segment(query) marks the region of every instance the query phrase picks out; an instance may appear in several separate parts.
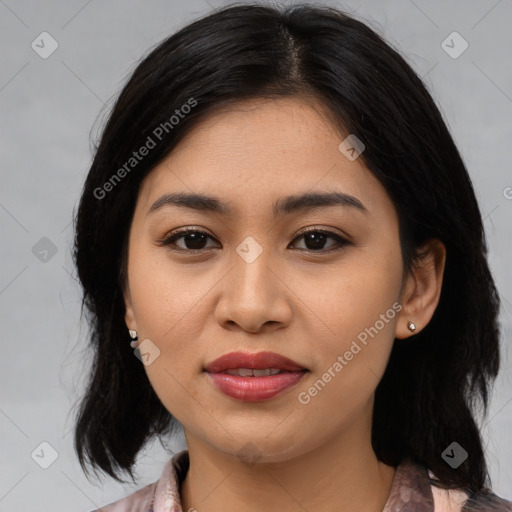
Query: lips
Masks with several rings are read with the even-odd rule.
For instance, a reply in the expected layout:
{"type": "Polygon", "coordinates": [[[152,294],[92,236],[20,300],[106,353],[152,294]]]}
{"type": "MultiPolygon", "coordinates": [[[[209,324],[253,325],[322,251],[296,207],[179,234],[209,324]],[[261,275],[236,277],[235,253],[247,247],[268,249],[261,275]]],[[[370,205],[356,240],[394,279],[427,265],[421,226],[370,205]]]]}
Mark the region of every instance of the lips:
{"type": "Polygon", "coordinates": [[[263,352],[252,354],[238,352],[224,355],[205,366],[205,371],[216,388],[226,395],[239,401],[254,402],[267,400],[298,384],[306,374],[308,370],[293,360],[271,352],[263,352]]]}
{"type": "Polygon", "coordinates": [[[255,354],[251,354],[242,352],[234,352],[223,355],[206,366],[205,370],[210,373],[219,373],[227,370],[240,369],[262,370],[271,369],[277,369],[281,371],[294,372],[307,370],[303,366],[288,358],[272,352],[260,352],[255,354]]]}

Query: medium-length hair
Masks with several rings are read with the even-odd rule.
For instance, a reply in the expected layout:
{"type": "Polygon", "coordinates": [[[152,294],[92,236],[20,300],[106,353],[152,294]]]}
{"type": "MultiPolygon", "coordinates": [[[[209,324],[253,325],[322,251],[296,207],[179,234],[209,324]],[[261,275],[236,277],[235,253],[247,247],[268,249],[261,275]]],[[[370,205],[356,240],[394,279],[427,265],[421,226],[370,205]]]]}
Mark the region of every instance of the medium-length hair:
{"type": "Polygon", "coordinates": [[[468,172],[445,122],[427,88],[401,55],[364,23],[334,8],[304,4],[280,8],[255,4],[235,4],[216,11],[188,25],[155,46],[141,59],[114,103],[97,145],[76,213],[74,259],[83,291],[82,312],[86,311],[91,330],[92,365],[88,385],[77,412],[74,443],[82,469],[100,470],[120,481],[120,472],[132,473],[137,455],[151,437],[161,438],[173,432],[178,423],[158,399],[139,361],[130,350],[123,297],[126,274],[128,235],[141,182],[203,118],[230,105],[248,99],[295,97],[324,105],[333,124],[342,132],[356,135],[366,146],[360,157],[385,188],[397,210],[404,274],[413,269],[423,242],[434,237],[444,242],[447,253],[440,301],[428,325],[407,341],[395,339],[387,369],[376,390],[372,429],[372,445],[378,459],[394,467],[407,457],[426,466],[438,477],[440,486],[478,492],[489,480],[476,413],[487,410],[489,389],[499,370],[499,298],[487,261],[487,247],[481,214],[468,172]],[[471,455],[455,471],[442,458],[442,452],[455,440],[471,455]],[[143,158],[131,161],[134,151],[151,142],[156,142],[143,158]]]}

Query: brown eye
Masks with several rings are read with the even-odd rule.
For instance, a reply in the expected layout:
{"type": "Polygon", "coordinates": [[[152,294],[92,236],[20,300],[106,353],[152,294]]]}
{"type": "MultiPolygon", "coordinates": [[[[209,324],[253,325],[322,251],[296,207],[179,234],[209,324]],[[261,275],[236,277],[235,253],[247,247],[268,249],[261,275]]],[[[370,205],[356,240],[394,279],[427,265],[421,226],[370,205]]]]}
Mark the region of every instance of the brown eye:
{"type": "Polygon", "coordinates": [[[184,230],[174,234],[162,240],[160,244],[165,246],[176,245],[179,250],[187,250],[189,251],[202,250],[209,247],[204,246],[208,240],[213,238],[205,232],[197,230],[184,230]],[[180,243],[176,243],[179,239],[180,243]]]}
{"type": "Polygon", "coordinates": [[[327,252],[337,246],[349,245],[348,241],[336,234],[328,231],[313,229],[302,233],[294,240],[304,239],[305,247],[299,247],[299,249],[309,250],[313,252],[327,252]],[[325,246],[328,239],[334,240],[336,242],[326,249],[325,246]]]}
{"type": "MultiPolygon", "coordinates": [[[[207,246],[208,240],[215,240],[212,236],[203,231],[195,229],[184,229],[174,233],[159,241],[160,245],[164,246],[168,246],[173,250],[188,252],[199,251],[212,248],[216,246],[207,246]]],[[[305,247],[298,247],[298,249],[314,252],[329,252],[338,248],[352,244],[348,240],[332,232],[316,229],[311,229],[303,232],[293,240],[294,242],[303,238],[305,247]],[[330,240],[335,242],[326,246],[330,240]]]]}

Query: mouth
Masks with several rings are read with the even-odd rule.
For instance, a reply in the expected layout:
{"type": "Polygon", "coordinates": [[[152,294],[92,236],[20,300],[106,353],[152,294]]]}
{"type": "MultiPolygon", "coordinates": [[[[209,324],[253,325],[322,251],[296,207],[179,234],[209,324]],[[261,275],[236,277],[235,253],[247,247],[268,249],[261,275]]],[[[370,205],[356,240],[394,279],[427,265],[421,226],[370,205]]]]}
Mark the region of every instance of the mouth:
{"type": "Polygon", "coordinates": [[[252,354],[237,352],[224,355],[205,366],[204,370],[219,390],[226,395],[237,400],[252,402],[270,399],[297,384],[309,370],[293,360],[272,352],[263,352],[252,354]]]}
{"type": "MultiPolygon", "coordinates": [[[[251,376],[248,371],[271,371],[274,372],[265,374],[270,375],[280,372],[288,372],[307,371],[307,369],[298,363],[284,356],[271,352],[261,352],[253,354],[242,352],[233,352],[224,355],[214,360],[205,367],[205,371],[209,373],[215,373],[226,372],[230,370],[244,370],[246,373],[240,376],[251,376]]],[[[264,375],[260,373],[252,373],[252,375],[260,377],[264,375]]]]}

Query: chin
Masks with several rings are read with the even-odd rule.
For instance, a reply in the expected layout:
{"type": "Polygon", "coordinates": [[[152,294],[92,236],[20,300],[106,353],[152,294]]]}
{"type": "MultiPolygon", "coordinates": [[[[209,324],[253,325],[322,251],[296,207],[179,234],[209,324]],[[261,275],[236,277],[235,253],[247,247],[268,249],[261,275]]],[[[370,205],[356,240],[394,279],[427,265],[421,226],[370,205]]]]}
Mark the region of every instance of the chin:
{"type": "Polygon", "coordinates": [[[285,462],[298,456],[307,451],[305,446],[302,450],[296,443],[295,436],[290,432],[282,433],[278,436],[275,432],[268,435],[266,429],[262,434],[262,429],[258,429],[252,436],[247,430],[243,436],[236,436],[232,439],[228,438],[221,443],[210,443],[219,450],[240,460],[250,467],[256,464],[273,463],[285,462]]]}

